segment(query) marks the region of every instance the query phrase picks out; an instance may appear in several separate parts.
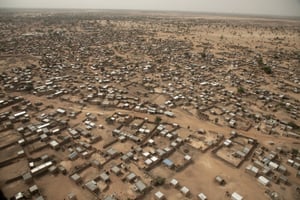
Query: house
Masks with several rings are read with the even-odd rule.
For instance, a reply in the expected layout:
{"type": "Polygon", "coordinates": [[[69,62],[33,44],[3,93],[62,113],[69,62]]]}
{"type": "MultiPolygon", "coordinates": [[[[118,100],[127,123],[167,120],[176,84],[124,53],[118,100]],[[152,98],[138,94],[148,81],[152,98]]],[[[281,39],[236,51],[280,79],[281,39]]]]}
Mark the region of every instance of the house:
{"type": "Polygon", "coordinates": [[[22,177],[25,183],[27,183],[27,184],[33,181],[33,179],[32,175],[28,172],[24,174],[23,173],[22,177]]]}
{"type": "Polygon", "coordinates": [[[215,179],[215,181],[219,183],[219,185],[225,185],[226,182],[225,181],[221,176],[216,176],[215,179]]]}
{"type": "Polygon", "coordinates": [[[65,115],[66,114],[66,110],[59,108],[56,110],[57,113],[61,115],[65,115]]]}
{"type": "Polygon", "coordinates": [[[14,117],[17,118],[18,118],[25,115],[26,113],[27,115],[26,111],[24,111],[14,114],[14,117]]]}
{"type": "Polygon", "coordinates": [[[39,197],[35,198],[35,200],[45,200],[43,196],[37,196],[39,197]]]}
{"type": "Polygon", "coordinates": [[[153,163],[157,163],[159,161],[158,157],[154,156],[153,156],[150,158],[153,163]]]}
{"type": "Polygon", "coordinates": [[[173,169],[174,165],[173,161],[172,161],[169,159],[164,159],[163,162],[164,165],[171,169],[172,167],[173,169]]]}
{"type": "Polygon", "coordinates": [[[252,165],[248,165],[246,168],[246,172],[251,175],[253,176],[257,176],[257,175],[259,171],[260,170],[256,167],[252,165]]]}
{"type": "Polygon", "coordinates": [[[143,162],[148,166],[149,166],[154,162],[150,159],[148,159],[143,162]]]}
{"type": "Polygon", "coordinates": [[[25,197],[23,193],[21,192],[19,192],[14,196],[15,200],[21,200],[25,199],[25,197]]]}
{"type": "Polygon", "coordinates": [[[44,142],[48,140],[49,138],[47,134],[44,133],[39,136],[41,141],[44,142]]]}
{"type": "Polygon", "coordinates": [[[132,172],[130,174],[126,176],[127,181],[132,182],[136,179],[136,174],[132,172]]]}
{"type": "Polygon", "coordinates": [[[38,187],[36,186],[38,185],[34,185],[32,186],[28,189],[31,195],[37,194],[39,191],[38,187]]]}
{"type": "Polygon", "coordinates": [[[111,168],[111,170],[114,174],[118,176],[119,175],[121,174],[121,169],[117,166],[115,166],[111,168]]]}
{"type": "Polygon", "coordinates": [[[264,164],[261,162],[257,160],[256,159],[253,163],[254,166],[260,169],[264,168],[264,164]]]}
{"type": "Polygon", "coordinates": [[[300,171],[297,171],[296,177],[300,178],[300,171]]]}
{"type": "Polygon", "coordinates": [[[135,184],[136,187],[139,192],[142,193],[146,191],[147,187],[141,180],[138,180],[135,184]]]}
{"type": "Polygon", "coordinates": [[[65,167],[61,165],[59,165],[58,168],[59,172],[63,174],[64,175],[68,174],[67,173],[67,171],[65,167]]]}
{"type": "Polygon", "coordinates": [[[272,172],[271,168],[270,168],[266,166],[265,165],[261,172],[261,174],[266,175],[266,176],[270,174],[272,172]]]}
{"type": "Polygon", "coordinates": [[[186,162],[191,162],[192,161],[192,157],[190,155],[186,155],[185,154],[184,159],[186,162]]]}
{"type": "Polygon", "coordinates": [[[97,135],[99,136],[94,136],[94,135],[90,138],[90,142],[89,140],[90,144],[92,144],[96,143],[102,139],[101,136],[97,135]]]}
{"type": "Polygon", "coordinates": [[[126,137],[124,135],[120,135],[118,138],[119,141],[121,142],[125,142],[126,141],[126,137]]]}
{"type": "Polygon", "coordinates": [[[288,178],[286,176],[282,175],[279,177],[279,181],[285,184],[288,184],[288,178]]]}
{"type": "Polygon", "coordinates": [[[46,154],[40,157],[42,161],[44,161],[45,162],[50,160],[52,158],[48,157],[50,156],[46,154]]]}
{"type": "Polygon", "coordinates": [[[69,127],[68,131],[73,138],[76,139],[80,137],[80,136],[79,132],[73,129],[70,129],[69,127]]]}
{"type": "Polygon", "coordinates": [[[171,185],[176,188],[177,187],[179,186],[179,182],[175,179],[172,179],[170,182],[171,185]]]}
{"type": "Polygon", "coordinates": [[[227,147],[229,147],[232,143],[233,142],[229,139],[226,139],[223,144],[227,147]]]}
{"type": "Polygon", "coordinates": [[[68,196],[68,200],[77,200],[77,196],[73,193],[69,193],[68,196]]]}
{"type": "Polygon", "coordinates": [[[287,173],[287,170],[285,166],[281,165],[279,165],[278,170],[278,171],[284,175],[287,173]]]}
{"type": "Polygon", "coordinates": [[[101,164],[100,161],[96,160],[92,160],[91,163],[93,167],[100,169],[101,168],[101,164]]]}
{"type": "Polygon", "coordinates": [[[268,179],[263,176],[259,176],[257,180],[258,180],[258,182],[264,186],[268,186],[270,182],[268,179]]]}
{"type": "Polygon", "coordinates": [[[156,155],[157,153],[159,157],[160,157],[164,156],[166,152],[164,150],[160,149],[156,149],[156,155]]]}
{"type": "Polygon", "coordinates": [[[290,166],[293,166],[294,162],[294,160],[290,159],[288,159],[287,162],[290,166]]]}
{"type": "Polygon", "coordinates": [[[112,158],[114,158],[119,155],[119,151],[118,153],[115,149],[111,148],[107,150],[106,153],[112,158]]]}
{"type": "Polygon", "coordinates": [[[23,150],[21,150],[17,152],[18,157],[21,157],[25,155],[25,151],[23,150]]]}
{"type": "Polygon", "coordinates": [[[25,139],[21,138],[23,139],[18,140],[18,144],[22,146],[24,146],[26,143],[25,139]]]}
{"type": "Polygon", "coordinates": [[[277,163],[270,161],[268,165],[271,169],[278,169],[279,165],[277,163]]]}
{"type": "Polygon", "coordinates": [[[235,192],[233,192],[231,196],[231,200],[243,200],[243,197],[239,194],[235,192]]]}
{"type": "Polygon", "coordinates": [[[70,177],[76,184],[80,184],[78,183],[82,182],[82,179],[80,175],[76,173],[74,174],[70,177]]]}
{"type": "Polygon", "coordinates": [[[293,165],[294,168],[298,170],[300,169],[300,163],[296,162],[294,162],[293,165]]]}
{"type": "Polygon", "coordinates": [[[190,194],[190,190],[185,186],[183,186],[180,190],[180,191],[184,196],[188,196],[190,194]]]}
{"type": "Polygon", "coordinates": [[[126,155],[128,154],[125,154],[121,156],[121,160],[125,162],[127,162],[131,159],[126,155]]]}
{"type": "Polygon", "coordinates": [[[106,200],[117,200],[117,198],[112,195],[108,195],[110,196],[107,196],[103,199],[106,200]]]}
{"type": "Polygon", "coordinates": [[[161,200],[165,199],[165,195],[161,192],[159,191],[154,194],[156,200],[161,200]]]}
{"type": "Polygon", "coordinates": [[[75,151],[74,151],[68,155],[68,159],[74,161],[72,160],[76,160],[79,156],[79,154],[75,151]]]}
{"type": "Polygon", "coordinates": [[[199,193],[201,194],[198,194],[198,199],[201,200],[207,200],[207,198],[203,193],[199,193]]]}
{"type": "Polygon", "coordinates": [[[50,173],[55,174],[58,172],[58,168],[57,167],[53,165],[54,166],[49,167],[48,170],[50,173]]]}
{"type": "Polygon", "coordinates": [[[234,128],[236,124],[236,120],[232,119],[230,119],[229,124],[231,128],[234,128]]]}
{"type": "Polygon", "coordinates": [[[85,184],[85,186],[90,192],[95,193],[99,192],[100,191],[99,187],[98,187],[96,182],[93,180],[90,181],[85,184]]]}
{"type": "Polygon", "coordinates": [[[103,172],[105,173],[101,173],[100,175],[100,179],[106,183],[110,181],[110,179],[107,173],[103,172]]]}
{"type": "Polygon", "coordinates": [[[151,146],[155,144],[155,141],[153,139],[149,139],[148,142],[149,146],[151,146]]]}
{"type": "Polygon", "coordinates": [[[173,112],[169,111],[165,111],[164,114],[167,116],[172,118],[176,116],[175,115],[173,112]]]}
{"type": "Polygon", "coordinates": [[[53,140],[49,142],[50,147],[53,149],[57,150],[59,147],[59,143],[55,140],[53,140]]]}
{"type": "Polygon", "coordinates": [[[52,161],[48,161],[48,162],[42,164],[30,170],[31,174],[33,175],[37,175],[42,173],[46,171],[47,171],[48,168],[53,165],[53,162],[52,161]]]}

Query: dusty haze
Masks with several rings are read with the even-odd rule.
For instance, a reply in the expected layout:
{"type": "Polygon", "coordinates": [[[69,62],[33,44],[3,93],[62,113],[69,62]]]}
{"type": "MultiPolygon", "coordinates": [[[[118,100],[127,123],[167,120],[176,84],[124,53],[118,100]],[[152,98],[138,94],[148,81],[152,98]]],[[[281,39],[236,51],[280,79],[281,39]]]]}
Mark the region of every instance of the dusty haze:
{"type": "Polygon", "coordinates": [[[0,7],[5,8],[66,8],[84,8],[107,9],[132,9],[155,10],[165,10],[188,11],[194,11],[207,12],[222,13],[245,14],[270,15],[281,16],[300,16],[300,0],[224,0],[108,0],[50,0],[0,0],[0,7]]]}

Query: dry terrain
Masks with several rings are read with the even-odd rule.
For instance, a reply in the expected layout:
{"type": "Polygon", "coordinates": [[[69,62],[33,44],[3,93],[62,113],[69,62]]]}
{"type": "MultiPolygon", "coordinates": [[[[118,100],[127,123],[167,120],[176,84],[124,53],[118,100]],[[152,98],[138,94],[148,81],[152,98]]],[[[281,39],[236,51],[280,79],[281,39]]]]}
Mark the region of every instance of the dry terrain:
{"type": "Polygon", "coordinates": [[[1,10],[0,18],[0,189],[8,199],[60,199],[89,199],[143,199],[147,200],[158,199],[155,195],[159,190],[167,200],[198,199],[198,194],[203,193],[209,199],[233,199],[232,194],[237,193],[247,200],[273,199],[284,200],[300,200],[300,21],[296,19],[279,19],[238,16],[218,16],[193,13],[166,13],[111,11],[35,11],[27,10],[20,11],[1,10]],[[216,180],[217,175],[224,179],[225,184],[219,184],[216,180]],[[185,186],[190,192],[185,195],[180,189],[185,186]],[[177,187],[169,182],[175,178],[179,183],[177,187]],[[266,182],[258,182],[262,176],[266,182]],[[37,186],[37,190],[32,191],[32,186],[37,186]]]}

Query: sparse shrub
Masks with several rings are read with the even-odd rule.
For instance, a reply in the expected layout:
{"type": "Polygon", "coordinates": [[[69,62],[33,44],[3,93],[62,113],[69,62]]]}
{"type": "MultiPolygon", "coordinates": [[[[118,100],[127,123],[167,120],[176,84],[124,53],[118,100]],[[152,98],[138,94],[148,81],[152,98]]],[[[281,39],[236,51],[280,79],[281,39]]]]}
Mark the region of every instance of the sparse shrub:
{"type": "Polygon", "coordinates": [[[237,91],[240,95],[241,94],[245,93],[245,89],[244,88],[240,86],[241,87],[238,87],[237,91]]]}
{"type": "Polygon", "coordinates": [[[272,74],[272,70],[270,66],[263,66],[262,68],[265,73],[268,74],[272,74]]]}
{"type": "Polygon", "coordinates": [[[298,149],[292,148],[291,153],[296,156],[297,154],[298,156],[299,150],[298,149]]]}
{"type": "Polygon", "coordinates": [[[155,119],[155,123],[158,124],[160,123],[162,119],[160,118],[162,117],[157,116],[155,119]]]}
{"type": "Polygon", "coordinates": [[[259,66],[263,66],[264,65],[263,58],[261,56],[257,58],[257,62],[259,66]]]}
{"type": "Polygon", "coordinates": [[[164,184],[165,182],[165,178],[158,176],[153,180],[153,185],[156,186],[160,186],[164,184]]]}

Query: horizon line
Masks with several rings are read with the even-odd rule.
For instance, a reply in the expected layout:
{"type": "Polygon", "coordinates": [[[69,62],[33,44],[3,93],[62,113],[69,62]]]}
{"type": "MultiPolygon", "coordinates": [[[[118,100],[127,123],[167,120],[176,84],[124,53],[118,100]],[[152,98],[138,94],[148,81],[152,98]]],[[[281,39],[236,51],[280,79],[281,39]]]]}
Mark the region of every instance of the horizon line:
{"type": "Polygon", "coordinates": [[[198,14],[215,15],[225,16],[223,15],[230,16],[245,16],[253,18],[261,18],[259,17],[278,19],[284,18],[287,19],[287,18],[292,19],[296,19],[300,20],[300,16],[294,15],[281,15],[261,14],[246,13],[230,12],[218,12],[190,10],[163,10],[157,9],[159,10],[143,9],[134,9],[120,8],[116,9],[112,8],[61,8],[53,7],[49,8],[43,7],[0,7],[0,10],[33,10],[31,11],[38,10],[48,10],[52,11],[59,10],[64,11],[62,10],[68,11],[72,11],[70,10],[77,11],[95,11],[99,10],[104,11],[119,11],[123,12],[130,11],[154,12],[159,13],[167,12],[171,13],[173,12],[191,14],[198,14]]]}

